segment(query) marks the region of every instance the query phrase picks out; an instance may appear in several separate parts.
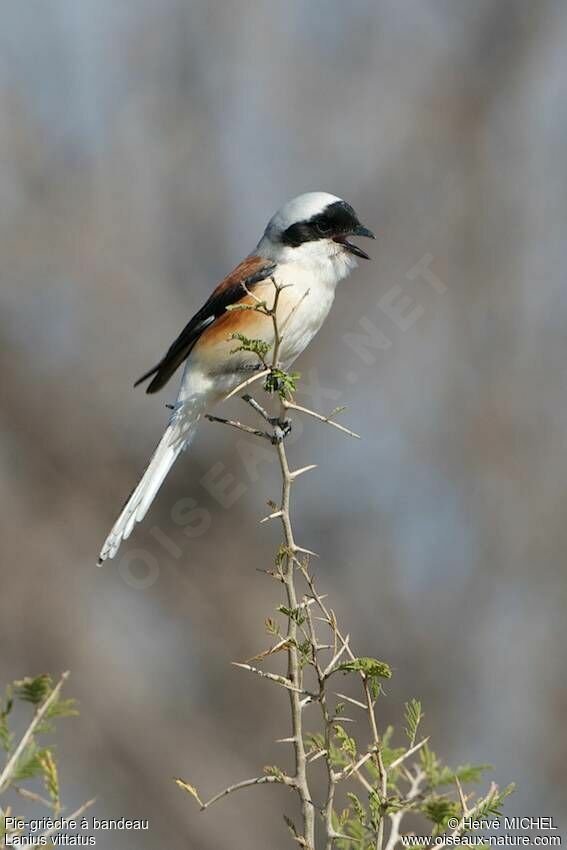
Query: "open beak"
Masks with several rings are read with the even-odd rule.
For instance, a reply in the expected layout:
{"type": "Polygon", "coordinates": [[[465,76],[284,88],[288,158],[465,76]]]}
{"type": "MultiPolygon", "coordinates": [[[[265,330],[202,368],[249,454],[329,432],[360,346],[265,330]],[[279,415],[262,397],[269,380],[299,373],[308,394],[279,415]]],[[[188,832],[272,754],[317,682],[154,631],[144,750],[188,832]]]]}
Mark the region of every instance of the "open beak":
{"type": "MultiPolygon", "coordinates": [[[[361,258],[366,259],[371,259],[369,255],[362,249],[356,245],[348,241],[345,236],[340,235],[333,237],[333,240],[343,245],[348,252],[361,258]]],[[[352,231],[352,235],[357,236],[362,236],[368,238],[374,239],[376,238],[372,231],[364,226],[360,224],[352,231]]]]}

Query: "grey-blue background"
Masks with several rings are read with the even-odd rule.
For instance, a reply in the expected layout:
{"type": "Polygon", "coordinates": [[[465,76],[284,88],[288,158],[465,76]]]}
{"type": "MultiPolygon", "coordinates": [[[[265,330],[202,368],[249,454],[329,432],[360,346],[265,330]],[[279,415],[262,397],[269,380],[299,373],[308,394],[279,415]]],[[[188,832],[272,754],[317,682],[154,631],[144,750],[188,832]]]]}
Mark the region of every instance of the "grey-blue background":
{"type": "Polygon", "coordinates": [[[155,361],[218,280],[254,245],[270,215],[284,200],[305,190],[322,189],[345,197],[378,235],[373,258],[340,287],[331,319],[298,365],[304,375],[302,399],[324,410],[347,403],[346,420],[364,436],[360,444],[305,422],[302,439],[289,449],[295,466],[317,461],[321,467],[298,486],[295,516],[299,539],[322,556],[316,572],[360,651],[387,659],[396,670],[381,711],[383,722],[399,722],[404,700],[421,697],[434,745],[449,761],[493,762],[497,781],[519,783],[509,813],[565,817],[565,683],[566,423],[565,170],[567,137],[566,6],[557,2],[412,0],[371,2],[189,2],[185,0],[3,0],[0,36],[0,272],[2,571],[0,602],[0,679],[69,668],[83,714],[64,728],[60,745],[64,797],[71,806],[98,792],[97,816],[151,817],[151,833],[98,836],[101,847],[289,847],[280,812],[294,808],[285,792],[265,788],[235,796],[204,817],[170,782],[179,773],[209,793],[282,757],[274,738],[286,735],[286,708],[279,693],[231,668],[230,660],[249,657],[266,643],[262,623],[275,604],[274,587],[255,568],[269,566],[278,530],[256,524],[277,489],[277,470],[263,458],[251,458],[228,429],[204,426],[119,559],[100,572],[93,567],[100,544],[159,436],[175,387],[152,399],[130,386],[155,361]],[[240,497],[227,509],[206,489],[207,472],[233,474],[230,492],[240,497]],[[205,533],[186,525],[187,496],[196,500],[205,533]],[[353,335],[367,333],[375,344],[360,351],[353,335]],[[433,273],[429,281],[412,271],[419,262],[433,273]]]}

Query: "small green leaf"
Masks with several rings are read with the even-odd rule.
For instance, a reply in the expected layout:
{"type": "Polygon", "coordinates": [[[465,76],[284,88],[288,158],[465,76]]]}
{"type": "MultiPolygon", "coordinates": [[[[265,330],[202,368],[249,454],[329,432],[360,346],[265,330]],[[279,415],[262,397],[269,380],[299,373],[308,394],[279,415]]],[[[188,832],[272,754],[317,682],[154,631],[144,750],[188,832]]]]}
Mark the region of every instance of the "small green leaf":
{"type": "Polygon", "coordinates": [[[515,788],[515,783],[511,783],[501,792],[497,792],[486,800],[475,811],[475,819],[481,819],[489,815],[492,815],[497,817],[501,815],[501,811],[504,800],[514,792],[515,788]]]}
{"type": "Polygon", "coordinates": [[[353,812],[356,819],[361,823],[366,823],[366,813],[362,804],[356,794],[352,792],[348,792],[347,796],[351,803],[353,807],[353,812]]]}
{"type": "Polygon", "coordinates": [[[380,684],[379,679],[387,679],[391,678],[392,674],[391,668],[386,663],[373,658],[365,657],[359,657],[339,664],[332,670],[330,675],[335,672],[340,671],[345,672],[359,672],[363,674],[364,678],[368,680],[370,684],[372,696],[375,700],[378,696],[380,691],[380,684]]]}
{"type": "Polygon", "coordinates": [[[369,793],[369,808],[371,824],[374,830],[376,830],[383,816],[381,801],[376,789],[372,789],[369,793]]]}
{"type": "Polygon", "coordinates": [[[434,787],[439,783],[440,772],[439,771],[439,763],[436,755],[426,743],[419,752],[422,767],[431,786],[434,787]]]}
{"type": "Polygon", "coordinates": [[[272,344],[260,339],[251,339],[240,333],[236,332],[231,334],[230,339],[239,341],[241,344],[234,349],[229,353],[234,354],[243,351],[254,353],[263,363],[268,352],[271,348],[272,344]]]}
{"type": "Polygon", "coordinates": [[[39,749],[33,741],[26,749],[18,761],[12,776],[12,782],[33,778],[42,774],[43,770],[42,760],[48,751],[47,749],[39,749]]]}
{"type": "Polygon", "coordinates": [[[390,679],[392,675],[392,671],[388,664],[373,658],[365,657],[359,657],[352,660],[344,662],[338,665],[333,672],[337,671],[341,671],[345,672],[354,671],[362,672],[367,678],[377,677],[390,679]]]}
{"type": "Polygon", "coordinates": [[[43,702],[53,688],[53,682],[52,677],[48,674],[42,674],[34,678],[28,677],[21,680],[14,682],[15,693],[19,700],[31,703],[36,706],[43,702]]]}
{"type": "Polygon", "coordinates": [[[239,303],[231,305],[228,305],[225,307],[226,311],[239,311],[250,310],[259,312],[263,312],[268,309],[265,301],[260,301],[253,304],[245,304],[239,303]]]}
{"type": "Polygon", "coordinates": [[[61,807],[60,798],[60,792],[57,766],[55,760],[51,751],[48,749],[38,756],[38,760],[42,768],[44,779],[44,783],[47,791],[53,803],[55,811],[59,812],[61,807]]]}
{"type": "Polygon", "coordinates": [[[277,368],[272,368],[264,383],[264,388],[267,393],[277,393],[282,399],[290,397],[296,389],[297,382],[301,376],[298,372],[287,373],[277,368]]]}
{"type": "Polygon", "coordinates": [[[265,620],[265,626],[267,633],[273,636],[279,636],[279,627],[276,621],[270,617],[265,620]]]}
{"type": "Polygon", "coordinates": [[[410,748],[414,746],[416,739],[418,728],[423,716],[421,702],[415,699],[411,699],[409,702],[405,703],[405,720],[407,725],[405,731],[410,744],[410,748]]]}
{"type": "Polygon", "coordinates": [[[387,767],[393,762],[404,754],[405,750],[405,747],[394,748],[386,747],[382,746],[382,759],[385,766],[387,767]]]}
{"type": "Polygon", "coordinates": [[[268,765],[263,767],[263,771],[267,776],[271,776],[275,778],[280,782],[284,782],[285,776],[284,772],[276,765],[268,765]]]}
{"type": "Polygon", "coordinates": [[[299,654],[299,664],[302,669],[306,666],[311,663],[312,659],[311,648],[311,644],[310,640],[305,640],[297,646],[299,654]]]}
{"type": "Polygon", "coordinates": [[[0,716],[0,744],[5,752],[8,753],[11,751],[13,743],[14,735],[10,731],[7,722],[6,718],[4,716],[0,716]]]}
{"type": "Polygon", "coordinates": [[[461,783],[478,783],[482,778],[483,773],[492,769],[492,765],[488,764],[475,765],[469,764],[465,764],[454,769],[444,766],[439,769],[436,781],[436,785],[446,785],[453,784],[457,778],[461,783]]]}
{"type": "Polygon", "coordinates": [[[13,707],[13,690],[11,686],[8,686],[6,690],[6,698],[4,706],[0,705],[0,744],[6,753],[10,752],[12,747],[14,735],[10,731],[8,723],[8,719],[13,707]]]}
{"type": "Polygon", "coordinates": [[[421,808],[423,813],[435,826],[434,834],[437,834],[447,826],[449,818],[454,817],[460,818],[461,813],[459,804],[445,797],[431,797],[425,801],[421,808]]]}
{"type": "Polygon", "coordinates": [[[325,749],[325,743],[324,736],[319,733],[314,733],[306,735],[306,739],[309,749],[308,755],[313,755],[325,749]]]}
{"type": "Polygon", "coordinates": [[[284,563],[287,558],[293,557],[294,553],[291,549],[283,544],[278,547],[274,561],[274,562],[277,567],[281,567],[284,563]]]}
{"type": "Polygon", "coordinates": [[[57,700],[49,706],[45,715],[46,719],[51,719],[59,717],[71,717],[79,715],[78,704],[77,700],[71,698],[67,699],[57,700]]]}
{"type": "Polygon", "coordinates": [[[354,761],[357,755],[357,750],[356,741],[348,735],[346,731],[340,724],[335,724],[334,729],[335,735],[340,745],[340,750],[350,757],[354,761]]]}
{"type": "Polygon", "coordinates": [[[299,625],[302,625],[305,621],[305,617],[303,613],[303,609],[299,607],[292,609],[288,607],[280,604],[277,608],[278,611],[294,621],[299,625]]]}

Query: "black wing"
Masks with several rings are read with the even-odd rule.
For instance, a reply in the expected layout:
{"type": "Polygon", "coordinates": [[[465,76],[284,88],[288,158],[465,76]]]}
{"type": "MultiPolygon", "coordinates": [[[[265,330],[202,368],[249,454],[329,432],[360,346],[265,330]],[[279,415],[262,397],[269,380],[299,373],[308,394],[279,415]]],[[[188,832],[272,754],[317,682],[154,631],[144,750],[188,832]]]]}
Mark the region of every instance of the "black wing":
{"type": "Polygon", "coordinates": [[[157,365],[139,378],[134,385],[135,387],[152,376],[155,376],[146,389],[146,393],[154,393],[163,388],[180,365],[187,357],[203,331],[225,312],[228,306],[237,302],[246,294],[246,290],[265,279],[274,271],[276,264],[261,257],[253,255],[245,259],[226,277],[220,282],[204,305],[188,323],[157,365]]]}

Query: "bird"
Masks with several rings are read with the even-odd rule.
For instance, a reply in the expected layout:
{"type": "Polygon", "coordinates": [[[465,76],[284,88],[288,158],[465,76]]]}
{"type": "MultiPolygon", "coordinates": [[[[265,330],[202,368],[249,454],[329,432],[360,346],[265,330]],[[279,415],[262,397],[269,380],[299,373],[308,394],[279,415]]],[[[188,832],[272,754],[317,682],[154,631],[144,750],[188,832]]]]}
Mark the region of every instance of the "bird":
{"type": "Polygon", "coordinates": [[[286,371],[318,332],[328,315],[334,300],[336,285],[357,266],[357,258],[371,259],[364,250],[349,240],[352,236],[376,239],[372,231],[361,223],[352,206],[337,196],[317,191],[302,194],[285,203],[270,219],[255,250],[239,263],[216,287],[204,305],[186,325],[159,362],[137,380],[134,386],[149,381],[145,391],[151,395],[162,389],[181,365],[185,363],[178,395],[167,427],[139,482],[125,503],[101,549],[98,564],[115,557],[122,542],[129,537],[136,523],[144,518],[172,465],[181,452],[190,445],[199,421],[208,409],[224,399],[243,382],[247,370],[257,368],[258,358],[253,352],[235,348],[235,338],[262,340],[272,347],[275,333],[273,319],[254,308],[258,301],[271,304],[275,285],[279,290],[276,314],[277,326],[283,329],[278,350],[279,367],[286,371]]]}

